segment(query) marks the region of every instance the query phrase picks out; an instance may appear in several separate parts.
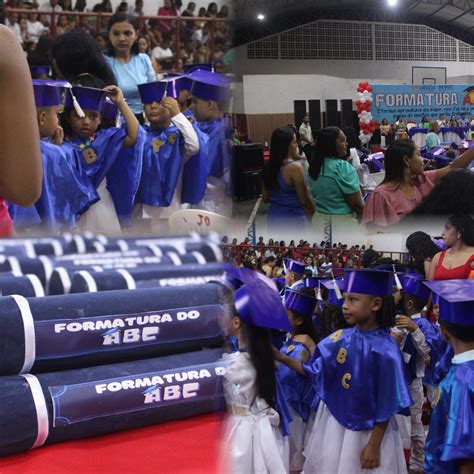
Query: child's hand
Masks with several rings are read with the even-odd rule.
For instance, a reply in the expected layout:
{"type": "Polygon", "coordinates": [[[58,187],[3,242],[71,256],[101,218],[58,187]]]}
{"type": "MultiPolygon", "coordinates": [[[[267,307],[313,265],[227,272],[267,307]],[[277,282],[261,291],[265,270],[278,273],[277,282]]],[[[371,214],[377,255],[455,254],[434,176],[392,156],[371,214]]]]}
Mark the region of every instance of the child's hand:
{"type": "Polygon", "coordinates": [[[282,359],[282,354],[273,344],[272,347],[273,356],[276,361],[281,361],[282,359]]]}
{"type": "Polygon", "coordinates": [[[361,467],[363,469],[373,469],[380,466],[380,446],[373,444],[369,442],[363,449],[360,455],[361,467]]]}
{"type": "Polygon", "coordinates": [[[114,104],[118,106],[125,102],[124,98],[123,93],[119,87],[112,85],[108,86],[106,86],[103,90],[107,92],[107,95],[114,104]]]}
{"type": "Polygon", "coordinates": [[[429,356],[428,354],[424,356],[425,366],[425,367],[429,367],[431,363],[431,359],[430,354],[429,356]]]}
{"type": "Polygon", "coordinates": [[[58,146],[62,145],[64,137],[64,133],[62,128],[63,127],[59,126],[58,127],[54,133],[51,138],[51,143],[58,146]]]}
{"type": "Polygon", "coordinates": [[[399,346],[403,338],[403,333],[395,329],[392,329],[391,333],[391,337],[395,340],[399,346]]]}
{"type": "Polygon", "coordinates": [[[181,113],[178,102],[173,98],[169,97],[166,97],[161,103],[162,106],[168,110],[171,118],[181,113]]]}
{"type": "Polygon", "coordinates": [[[407,316],[400,315],[402,316],[396,316],[396,327],[400,329],[406,329],[410,331],[411,332],[415,332],[418,327],[418,326],[412,319],[407,316]]]}
{"type": "Polygon", "coordinates": [[[315,342],[307,335],[296,335],[293,339],[293,341],[298,342],[303,344],[308,348],[312,355],[316,347],[316,346],[315,342]]]}

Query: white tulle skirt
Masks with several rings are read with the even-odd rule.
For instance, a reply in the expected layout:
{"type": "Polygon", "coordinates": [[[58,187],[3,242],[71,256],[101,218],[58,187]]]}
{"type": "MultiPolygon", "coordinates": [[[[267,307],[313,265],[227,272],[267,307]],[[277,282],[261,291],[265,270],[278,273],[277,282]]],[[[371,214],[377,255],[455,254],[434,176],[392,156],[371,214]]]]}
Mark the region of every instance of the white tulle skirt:
{"type": "Polygon", "coordinates": [[[306,458],[303,473],[308,474],[394,474],[408,473],[400,433],[394,417],[390,418],[381,446],[381,465],[377,468],[368,470],[360,468],[360,456],[361,452],[369,440],[371,434],[371,430],[361,431],[352,431],[344,427],[336,421],[325,404],[320,402],[311,436],[308,440],[308,444],[305,452],[306,458]]]}
{"type": "Polygon", "coordinates": [[[225,440],[221,457],[225,468],[221,471],[233,474],[286,474],[289,469],[289,444],[288,437],[283,436],[278,426],[279,416],[275,411],[270,409],[268,414],[249,414],[245,416],[227,415],[225,440]]]}
{"type": "Polygon", "coordinates": [[[290,407],[289,407],[293,419],[290,424],[289,427],[291,434],[289,438],[289,466],[291,471],[298,471],[302,470],[304,462],[304,458],[303,454],[306,430],[307,430],[307,423],[305,423],[298,413],[297,413],[290,407]]]}
{"type": "Polygon", "coordinates": [[[121,234],[121,229],[119,221],[112,198],[106,187],[106,181],[105,177],[97,189],[97,191],[100,197],[100,200],[89,208],[80,218],[78,224],[78,229],[82,232],[87,231],[111,235],[116,235],[121,234]]]}

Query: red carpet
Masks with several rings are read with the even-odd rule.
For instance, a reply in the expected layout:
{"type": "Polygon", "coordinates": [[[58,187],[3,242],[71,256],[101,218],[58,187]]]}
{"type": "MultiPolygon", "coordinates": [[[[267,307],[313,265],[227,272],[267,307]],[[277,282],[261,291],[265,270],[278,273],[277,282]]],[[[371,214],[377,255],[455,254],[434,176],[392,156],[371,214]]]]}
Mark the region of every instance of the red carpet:
{"type": "Polygon", "coordinates": [[[218,474],[217,461],[223,413],[213,413],[179,421],[166,423],[145,428],[122,432],[99,437],[66,442],[43,447],[18,455],[0,458],[0,474],[87,473],[157,473],[218,474]]]}

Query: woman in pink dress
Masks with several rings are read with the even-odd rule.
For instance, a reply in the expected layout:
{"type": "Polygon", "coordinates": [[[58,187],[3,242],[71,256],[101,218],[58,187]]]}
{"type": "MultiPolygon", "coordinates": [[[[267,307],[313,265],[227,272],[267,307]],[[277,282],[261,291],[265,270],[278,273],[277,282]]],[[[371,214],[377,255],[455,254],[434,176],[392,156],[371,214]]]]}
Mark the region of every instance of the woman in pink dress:
{"type": "Polygon", "coordinates": [[[4,199],[25,207],[32,205],[41,196],[42,164],[40,152],[40,140],[31,78],[26,60],[21,47],[14,35],[4,26],[0,24],[0,43],[2,47],[0,53],[0,102],[2,109],[2,120],[0,124],[0,164],[1,168],[0,179],[0,237],[10,236],[13,232],[13,224],[7,209],[4,199]]]}
{"type": "Polygon", "coordinates": [[[363,223],[383,227],[389,226],[397,223],[408,214],[428,195],[441,179],[453,170],[463,168],[469,165],[474,158],[474,147],[465,152],[449,165],[440,169],[429,171],[424,171],[424,165],[419,148],[412,140],[396,140],[387,150],[385,154],[385,179],[374,191],[369,197],[364,208],[363,217],[363,223]]]}

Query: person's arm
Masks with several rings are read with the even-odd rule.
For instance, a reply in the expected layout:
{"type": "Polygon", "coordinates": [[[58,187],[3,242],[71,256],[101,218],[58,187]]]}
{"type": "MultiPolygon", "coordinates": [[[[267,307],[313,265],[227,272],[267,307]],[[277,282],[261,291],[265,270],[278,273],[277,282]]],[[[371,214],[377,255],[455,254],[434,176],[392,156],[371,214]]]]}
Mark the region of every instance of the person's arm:
{"type": "Polygon", "coordinates": [[[424,334],[419,327],[412,319],[407,316],[401,315],[403,316],[397,316],[396,321],[396,327],[399,329],[407,329],[411,334],[412,340],[416,349],[418,353],[424,357],[430,355],[430,348],[426,342],[424,334]]]}
{"type": "Polygon", "coordinates": [[[426,278],[429,282],[430,281],[434,280],[435,271],[437,267],[439,260],[441,252],[440,252],[436,254],[431,262],[428,274],[427,273],[426,278]]]}
{"type": "Polygon", "coordinates": [[[458,169],[466,168],[471,162],[474,158],[474,147],[473,147],[466,151],[450,164],[443,168],[436,170],[436,184],[444,177],[453,170],[458,169]]]}
{"type": "Polygon", "coordinates": [[[304,176],[304,169],[298,164],[292,164],[287,167],[289,174],[289,178],[295,188],[298,199],[308,218],[310,221],[315,211],[315,207],[310,195],[310,193],[305,181],[304,176]]]}
{"type": "Polygon", "coordinates": [[[381,423],[375,423],[374,428],[370,436],[369,440],[367,444],[363,449],[360,456],[361,466],[362,469],[373,469],[380,466],[380,448],[388,425],[388,421],[381,423]]]}
{"type": "Polygon", "coordinates": [[[124,119],[126,125],[127,131],[127,135],[124,142],[123,148],[129,148],[133,146],[136,142],[138,134],[139,128],[139,123],[137,119],[132,111],[127,104],[122,93],[121,89],[113,85],[111,85],[104,88],[104,90],[108,92],[108,96],[117,106],[124,119]]]}
{"type": "Polygon", "coordinates": [[[274,359],[278,362],[280,362],[284,364],[296,372],[301,375],[306,375],[302,365],[301,361],[294,359],[286,354],[281,352],[274,346],[272,346],[274,359]]]}
{"type": "Polygon", "coordinates": [[[1,161],[0,184],[0,197],[24,207],[32,205],[41,195],[42,189],[42,164],[40,148],[40,138],[30,72],[22,48],[11,31],[0,24],[0,42],[2,46],[0,54],[0,150],[1,161]]]}
{"type": "Polygon", "coordinates": [[[344,197],[346,201],[349,206],[357,215],[360,220],[362,217],[363,212],[364,208],[364,204],[361,193],[362,192],[358,191],[354,193],[349,195],[344,195],[344,197]]]}

